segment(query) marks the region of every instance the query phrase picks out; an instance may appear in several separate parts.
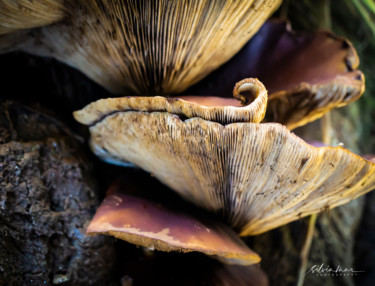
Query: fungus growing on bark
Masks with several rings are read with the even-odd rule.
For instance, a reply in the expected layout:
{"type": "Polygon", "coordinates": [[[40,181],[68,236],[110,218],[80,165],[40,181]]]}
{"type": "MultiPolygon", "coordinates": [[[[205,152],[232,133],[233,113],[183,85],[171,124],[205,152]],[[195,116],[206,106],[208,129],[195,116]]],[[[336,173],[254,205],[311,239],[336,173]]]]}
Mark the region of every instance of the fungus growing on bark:
{"type": "MultiPolygon", "coordinates": [[[[260,123],[264,116],[267,102],[264,86],[254,79],[239,83],[235,90],[235,97],[247,106],[243,107],[235,99],[219,98],[212,85],[227,94],[224,85],[228,80],[230,88],[240,78],[258,76],[271,91],[266,121],[279,122],[291,129],[315,119],[332,108],[344,105],[358,98],[363,91],[364,76],[357,70],[358,59],[351,44],[328,33],[318,33],[312,36],[296,36],[287,29],[277,32],[279,26],[269,23],[251,44],[244,49],[245,57],[233,61],[231,71],[223,67],[223,77],[201,82],[200,86],[208,86],[210,91],[201,93],[199,88],[191,94],[215,95],[215,97],[178,96],[179,99],[158,97],[133,97],[100,100],[74,115],[80,122],[90,125],[92,149],[103,159],[122,164],[130,162],[150,172],[185,198],[203,207],[222,215],[243,235],[257,234],[307,215],[342,204],[374,188],[374,164],[340,148],[310,146],[277,123],[260,123]],[[323,61],[305,61],[318,55],[323,61]],[[261,42],[266,42],[268,48],[264,49],[261,42]]],[[[279,4],[279,0],[260,1],[132,1],[100,0],[41,1],[36,5],[34,1],[19,1],[18,6],[11,1],[1,0],[0,11],[0,52],[19,50],[38,55],[53,57],[80,70],[92,79],[114,93],[124,93],[128,95],[167,95],[181,93],[227,61],[238,52],[279,4]],[[9,11],[16,11],[13,18],[8,17],[9,11]]],[[[114,217],[105,212],[107,200],[94,220],[89,230],[112,234],[133,242],[147,231],[134,232],[133,221],[125,223],[130,227],[118,229],[105,228],[102,219],[114,217]]],[[[173,240],[155,243],[159,238],[154,236],[139,240],[138,244],[165,249],[191,249],[186,245],[173,245],[173,240]]],[[[132,202],[120,211],[139,213],[143,203],[131,197],[120,197],[132,202]]],[[[146,202],[149,207],[163,217],[166,213],[146,202]]],[[[222,254],[206,247],[202,252],[222,254]]]]}
{"type": "MultiPolygon", "coordinates": [[[[233,118],[224,124],[199,117],[208,117],[203,106],[180,100],[168,104],[152,107],[154,102],[158,103],[162,98],[131,97],[101,100],[93,103],[74,114],[77,120],[90,126],[92,148],[97,155],[107,160],[130,162],[151,173],[162,182],[188,200],[206,209],[223,215],[231,225],[243,235],[259,234],[305,216],[343,204],[375,188],[375,164],[368,161],[340,147],[326,147],[316,148],[304,142],[280,124],[243,122],[234,116],[230,117],[225,113],[233,113],[233,107],[220,106],[212,110],[222,112],[220,118],[233,118]],[[176,102],[183,107],[178,109],[171,108],[176,102]],[[179,117],[185,108],[191,112],[183,114],[183,120],[179,117]],[[135,101],[139,106],[129,104],[135,101]],[[189,119],[189,113],[195,117],[189,119]]],[[[250,82],[259,90],[265,92],[265,88],[258,80],[248,79],[236,85],[235,92],[250,82]]],[[[253,105],[257,104],[258,97],[246,107],[251,110],[253,105]]]]}

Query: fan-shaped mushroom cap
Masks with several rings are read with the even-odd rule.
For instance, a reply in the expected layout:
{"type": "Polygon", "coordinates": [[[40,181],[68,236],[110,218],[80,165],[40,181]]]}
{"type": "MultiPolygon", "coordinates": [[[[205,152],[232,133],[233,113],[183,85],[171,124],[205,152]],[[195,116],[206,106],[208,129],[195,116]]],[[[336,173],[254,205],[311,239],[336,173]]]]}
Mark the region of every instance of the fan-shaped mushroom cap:
{"type": "MultiPolygon", "coordinates": [[[[114,0],[77,0],[61,1],[67,14],[63,22],[31,31],[25,43],[15,42],[14,49],[20,49],[34,54],[53,57],[79,69],[89,77],[114,93],[127,92],[143,95],[150,94],[178,93],[200,80],[235,54],[251,37],[278,6],[282,0],[252,0],[246,1],[224,0],[204,0],[196,1],[184,0],[174,1],[160,0],[156,1],[140,0],[128,0],[124,1],[114,0]]],[[[23,14],[15,14],[15,21],[20,22],[24,21],[26,27],[28,20],[23,14]]],[[[5,50],[9,51],[9,44],[3,43],[5,50]]]]}
{"type": "Polygon", "coordinates": [[[320,117],[331,109],[345,105],[358,99],[364,91],[364,76],[358,69],[359,61],[356,51],[350,42],[327,31],[319,31],[312,34],[299,34],[292,31],[288,23],[281,21],[268,21],[261,29],[253,39],[237,54],[229,61],[202,81],[189,89],[185,93],[205,96],[212,95],[228,97],[233,86],[239,79],[256,76],[263,82],[269,91],[268,107],[265,120],[269,122],[276,122],[286,125],[290,130],[303,125],[320,117]]]}
{"type": "Polygon", "coordinates": [[[202,222],[195,218],[184,214],[171,211],[158,204],[153,203],[147,200],[123,194],[116,186],[109,193],[97,211],[86,232],[92,234],[99,233],[111,235],[129,242],[135,244],[154,249],[165,251],[169,251],[176,250],[184,252],[198,251],[210,255],[216,255],[231,263],[247,265],[256,263],[260,261],[260,257],[246,246],[229,227],[217,222],[202,222]]]}
{"type": "MultiPolygon", "coordinates": [[[[82,118],[88,115],[93,123],[90,128],[92,149],[101,157],[121,161],[128,161],[152,173],[160,180],[188,200],[207,209],[224,215],[234,227],[240,230],[242,235],[258,234],[297,219],[301,217],[343,204],[375,188],[375,164],[368,161],[340,147],[326,147],[316,148],[306,143],[279,124],[235,123],[225,125],[195,117],[183,121],[177,115],[162,111],[121,111],[109,112],[106,117],[100,110],[96,110],[97,102],[80,111],[75,113],[76,118],[83,122],[82,118]]],[[[150,99],[138,98],[146,103],[150,99]]],[[[192,109],[200,108],[196,105],[190,105],[192,109]]],[[[117,99],[121,102],[127,99],[117,99]]]]}

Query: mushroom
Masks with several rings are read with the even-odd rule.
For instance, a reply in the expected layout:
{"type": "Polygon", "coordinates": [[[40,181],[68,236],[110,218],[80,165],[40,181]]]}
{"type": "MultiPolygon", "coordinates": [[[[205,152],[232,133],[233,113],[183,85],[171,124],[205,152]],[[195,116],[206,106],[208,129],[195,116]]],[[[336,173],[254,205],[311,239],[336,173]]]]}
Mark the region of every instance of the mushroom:
{"type": "Polygon", "coordinates": [[[126,184],[113,184],[108,191],[107,196],[100,206],[87,229],[87,234],[107,234],[134,244],[149,248],[153,250],[190,252],[194,251],[216,256],[227,263],[235,264],[248,265],[260,262],[260,257],[246,246],[238,237],[232,229],[217,220],[213,221],[209,219],[199,219],[190,214],[186,214],[180,211],[170,210],[159,203],[155,203],[149,200],[127,194],[122,191],[135,186],[137,189],[136,182],[127,181],[126,184]]]}
{"type": "MultiPolygon", "coordinates": [[[[124,1],[112,0],[98,1],[68,0],[18,1],[0,0],[0,53],[18,50],[41,56],[53,57],[79,70],[113,93],[131,95],[171,95],[183,92],[233,57],[249,40],[278,6],[282,0],[236,1],[232,0],[172,1],[161,0],[155,1],[124,1]]],[[[272,22],[266,24],[257,36],[230,62],[196,87],[192,87],[187,94],[202,95],[227,95],[235,82],[242,78],[259,77],[271,91],[266,121],[279,122],[292,129],[318,118],[331,109],[348,104],[360,96],[364,88],[364,76],[357,70],[358,58],[354,49],[348,41],[326,32],[319,32],[314,35],[298,35],[292,32],[285,22],[272,22]],[[309,60],[318,54],[321,61],[309,60]]]]}
{"type": "Polygon", "coordinates": [[[21,50],[33,54],[53,57],[80,70],[92,79],[114,93],[143,94],[165,94],[181,92],[207,75],[235,55],[280,4],[282,0],[258,0],[246,1],[224,0],[179,1],[115,0],[72,0],[66,1],[60,0],[28,1],[24,0],[16,4],[12,1],[2,0],[0,4],[0,34],[8,34],[4,41],[0,37],[0,51],[21,50]],[[63,15],[63,20],[54,24],[27,31],[21,29],[40,26],[58,21],[63,15]],[[9,39],[9,33],[20,30],[21,36],[13,35],[9,39]]]}
{"type": "Polygon", "coordinates": [[[310,34],[293,32],[288,22],[274,20],[266,23],[255,37],[240,50],[232,59],[199,83],[189,89],[184,93],[205,96],[212,94],[223,97],[229,96],[234,84],[241,78],[252,77],[258,77],[265,85],[269,91],[268,106],[265,121],[270,122],[278,122],[292,129],[306,124],[320,117],[325,113],[334,108],[343,106],[358,99],[364,91],[364,77],[361,71],[357,70],[359,61],[356,51],[350,42],[327,31],[320,31],[310,34]]]}
{"type": "MultiPolygon", "coordinates": [[[[104,160],[121,164],[132,163],[152,173],[161,181],[185,198],[209,210],[223,215],[241,235],[258,234],[307,215],[342,204],[374,188],[374,164],[341,148],[324,147],[316,148],[307,144],[278,123],[260,123],[264,117],[267,105],[266,89],[258,80],[248,79],[237,84],[234,91],[235,99],[219,98],[214,91],[213,97],[180,96],[176,98],[154,97],[132,97],[100,100],[75,113],[76,119],[90,126],[92,150],[104,160]]],[[[237,53],[279,4],[280,0],[229,1],[133,1],[97,0],[43,1],[37,10],[34,1],[20,1],[18,6],[12,1],[2,0],[0,18],[0,52],[19,50],[38,55],[53,57],[75,67],[112,92],[133,95],[167,95],[180,93],[202,79],[237,53]],[[46,8],[55,5],[54,11],[49,14],[46,8]],[[11,22],[8,14],[16,9],[11,22]]],[[[274,52],[264,63],[259,52],[245,52],[247,56],[255,56],[260,63],[259,76],[273,92],[269,99],[268,121],[279,121],[291,129],[317,118],[327,111],[357,99],[363,91],[364,76],[357,70],[358,60],[354,50],[348,42],[328,34],[319,33],[309,38],[299,38],[286,31],[274,49],[282,52],[278,58],[274,52]],[[323,51],[330,66],[311,64],[314,68],[301,72],[305,66],[291,62],[323,51]],[[303,43],[296,48],[289,46],[291,42],[303,43]]],[[[117,225],[118,212],[138,213],[144,203],[159,217],[174,216],[167,211],[132,197],[110,194],[88,231],[112,234],[140,244],[165,249],[193,250],[188,244],[177,244],[163,233],[139,239],[148,229],[148,223],[135,226],[136,220],[117,225]],[[116,197],[131,203],[116,211],[116,197]]],[[[258,259],[252,252],[231,240],[233,236],[228,234],[229,243],[238,250],[222,252],[207,245],[199,251],[244,260],[258,259]]],[[[268,33],[262,33],[259,38],[268,41],[268,33]]],[[[215,242],[218,238],[219,231],[212,234],[215,242]]],[[[247,67],[236,70],[248,72],[247,67]]],[[[163,230],[167,222],[163,220],[163,230]]]]}
{"type": "Polygon", "coordinates": [[[75,119],[81,123],[88,125],[92,125],[101,120],[109,114],[120,112],[138,111],[153,112],[167,112],[178,115],[184,118],[188,118],[199,117],[208,120],[219,122],[224,124],[228,122],[248,122],[259,123],[263,118],[266,111],[267,101],[267,92],[264,86],[256,79],[245,79],[237,83],[233,93],[234,99],[229,99],[217,97],[183,96],[179,98],[168,98],[159,96],[149,97],[131,97],[117,98],[101,99],[87,106],[83,109],[74,113],[75,119]],[[248,104],[244,108],[241,103],[248,104]]]}
{"type": "Polygon", "coordinates": [[[366,193],[375,187],[375,164],[360,157],[340,147],[326,147],[316,148],[306,143],[280,124],[274,123],[258,123],[266,104],[266,91],[261,82],[255,79],[246,79],[236,85],[234,91],[236,97],[242,90],[255,100],[245,107],[218,106],[210,107],[177,99],[170,101],[161,97],[130,97],[99,100],[74,113],[75,119],[90,126],[91,140],[90,144],[94,152],[102,158],[132,163],[149,172],[184,198],[206,209],[222,215],[242,236],[259,234],[305,216],[338,206],[366,193]],[[248,116],[258,121],[245,122],[244,110],[253,110],[260,113],[259,116],[248,116]]]}

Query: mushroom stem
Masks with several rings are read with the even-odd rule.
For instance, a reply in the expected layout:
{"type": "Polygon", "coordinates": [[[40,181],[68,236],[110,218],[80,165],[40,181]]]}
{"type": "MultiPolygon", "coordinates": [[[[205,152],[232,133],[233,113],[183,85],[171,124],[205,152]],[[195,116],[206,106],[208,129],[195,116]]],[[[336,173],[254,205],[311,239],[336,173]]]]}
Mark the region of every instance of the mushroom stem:
{"type": "Polygon", "coordinates": [[[309,255],[315,227],[317,216],[317,214],[312,214],[309,219],[309,223],[305,241],[301,254],[300,259],[301,257],[301,263],[298,276],[297,286],[303,286],[304,282],[304,279],[307,266],[308,260],[309,255]]]}
{"type": "MultiPolygon", "coordinates": [[[[303,248],[301,252],[301,263],[298,277],[297,286],[303,286],[305,274],[307,266],[310,251],[316,224],[317,214],[312,214],[309,219],[309,223],[305,242],[303,248]]],[[[332,130],[332,126],[331,113],[327,112],[321,119],[322,131],[322,136],[323,142],[326,146],[330,144],[333,138],[332,130]]]]}

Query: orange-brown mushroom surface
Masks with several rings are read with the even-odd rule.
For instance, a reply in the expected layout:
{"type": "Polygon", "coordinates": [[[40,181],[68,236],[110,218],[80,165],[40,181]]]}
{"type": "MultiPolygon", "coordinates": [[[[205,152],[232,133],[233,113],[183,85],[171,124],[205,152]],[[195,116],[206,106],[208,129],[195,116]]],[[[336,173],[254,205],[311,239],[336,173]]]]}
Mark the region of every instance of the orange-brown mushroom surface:
{"type": "Polygon", "coordinates": [[[181,213],[171,211],[159,204],[154,203],[148,200],[125,194],[115,185],[114,185],[97,211],[86,232],[92,234],[98,233],[111,235],[135,244],[154,249],[166,251],[178,250],[184,252],[198,251],[210,255],[215,255],[222,258],[231,263],[248,265],[256,263],[260,261],[260,257],[245,245],[230,228],[218,222],[202,222],[192,216],[181,213]]]}
{"type": "Polygon", "coordinates": [[[281,21],[268,21],[250,42],[233,58],[202,81],[189,89],[184,93],[204,96],[211,95],[227,97],[235,83],[243,78],[252,77],[257,77],[264,83],[269,92],[269,96],[266,121],[271,122],[278,122],[292,129],[305,124],[318,118],[331,109],[345,105],[359,98],[364,90],[364,75],[357,69],[359,61],[356,51],[350,42],[329,32],[319,31],[312,34],[297,33],[292,31],[288,23],[281,21]]]}

